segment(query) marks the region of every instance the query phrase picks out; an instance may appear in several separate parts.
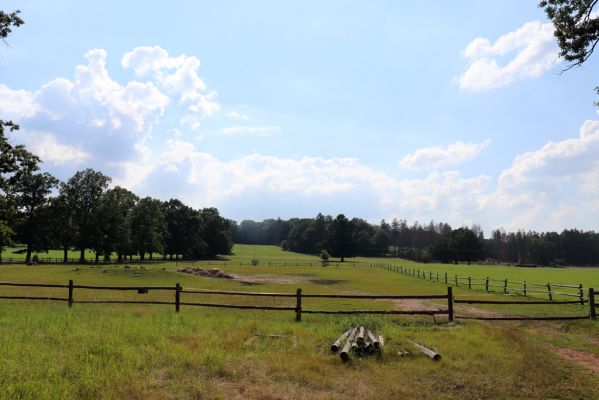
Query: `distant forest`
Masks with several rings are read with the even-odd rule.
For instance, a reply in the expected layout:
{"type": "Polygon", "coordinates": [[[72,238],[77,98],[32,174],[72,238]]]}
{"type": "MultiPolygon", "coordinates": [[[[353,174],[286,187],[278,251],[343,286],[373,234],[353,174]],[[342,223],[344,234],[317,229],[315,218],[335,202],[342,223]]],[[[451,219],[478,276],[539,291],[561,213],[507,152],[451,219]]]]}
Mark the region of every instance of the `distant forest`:
{"type": "Polygon", "coordinates": [[[324,249],[334,257],[373,256],[395,256],[421,262],[466,262],[477,261],[496,262],[519,265],[561,266],[568,265],[588,266],[599,265],[599,233],[568,228],[560,233],[527,231],[509,232],[499,229],[493,231],[490,238],[485,238],[483,231],[479,225],[454,229],[449,224],[431,222],[425,225],[416,222],[409,224],[405,219],[394,219],[389,223],[383,220],[377,225],[358,218],[349,219],[342,214],[335,217],[318,214],[315,218],[267,219],[261,222],[245,220],[238,224],[230,220],[231,237],[235,243],[279,245],[286,250],[310,254],[318,254],[324,249]]]}

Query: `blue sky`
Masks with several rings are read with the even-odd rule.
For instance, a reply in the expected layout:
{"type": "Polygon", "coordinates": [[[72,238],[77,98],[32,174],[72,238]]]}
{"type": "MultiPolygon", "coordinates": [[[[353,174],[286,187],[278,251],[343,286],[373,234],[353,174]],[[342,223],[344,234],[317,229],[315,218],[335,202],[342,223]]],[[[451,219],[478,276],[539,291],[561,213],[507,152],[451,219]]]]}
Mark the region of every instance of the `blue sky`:
{"type": "Polygon", "coordinates": [[[560,75],[564,65],[559,59],[552,28],[535,2],[505,1],[498,3],[464,1],[374,2],[311,1],[291,3],[270,1],[180,2],[176,3],[44,1],[4,1],[3,10],[21,9],[26,24],[16,29],[0,51],[0,116],[18,121],[23,129],[12,137],[13,142],[24,143],[43,157],[45,169],[63,180],[79,169],[93,167],[113,176],[113,183],[162,199],[177,197],[194,207],[217,206],[225,216],[238,220],[344,213],[374,221],[396,217],[421,222],[446,221],[455,226],[480,223],[487,232],[493,228],[551,230],[575,227],[596,230],[599,220],[599,122],[593,89],[599,82],[597,56],[584,66],[560,75]]]}

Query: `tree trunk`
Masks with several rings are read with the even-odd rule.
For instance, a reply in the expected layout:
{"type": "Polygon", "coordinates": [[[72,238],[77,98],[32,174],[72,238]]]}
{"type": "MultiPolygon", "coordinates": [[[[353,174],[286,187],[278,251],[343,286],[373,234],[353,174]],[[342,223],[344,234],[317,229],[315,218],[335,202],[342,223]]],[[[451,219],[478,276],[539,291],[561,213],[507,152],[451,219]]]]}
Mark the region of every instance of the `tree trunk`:
{"type": "Polygon", "coordinates": [[[31,247],[28,243],[27,248],[26,257],[25,261],[27,265],[28,264],[31,262],[31,256],[32,250],[31,252],[31,247]]]}
{"type": "Polygon", "coordinates": [[[140,254],[140,259],[142,262],[145,258],[145,254],[146,253],[142,252],[140,254]]]}
{"type": "Polygon", "coordinates": [[[123,255],[120,253],[118,253],[117,260],[119,262],[121,262],[123,259],[123,255]]]}
{"type": "Polygon", "coordinates": [[[85,262],[85,250],[84,248],[80,248],[80,262],[83,263],[85,262]]]}
{"type": "Polygon", "coordinates": [[[68,261],[68,246],[65,245],[63,248],[63,262],[66,264],[68,261]]]}
{"type": "Polygon", "coordinates": [[[152,260],[153,254],[151,251],[149,254],[149,260],[152,260]]]}
{"type": "Polygon", "coordinates": [[[344,256],[341,256],[341,262],[344,262],[344,256]]]}
{"type": "Polygon", "coordinates": [[[95,263],[98,264],[99,260],[99,254],[96,250],[95,255],[95,263]]]}

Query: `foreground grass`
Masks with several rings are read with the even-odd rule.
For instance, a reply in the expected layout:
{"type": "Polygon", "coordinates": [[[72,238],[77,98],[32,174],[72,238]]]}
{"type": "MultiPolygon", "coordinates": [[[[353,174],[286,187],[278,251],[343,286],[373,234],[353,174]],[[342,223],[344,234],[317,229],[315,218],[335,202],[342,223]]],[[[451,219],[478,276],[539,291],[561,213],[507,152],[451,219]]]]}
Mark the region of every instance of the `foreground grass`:
{"type": "MultiPolygon", "coordinates": [[[[599,381],[586,368],[556,356],[548,345],[566,347],[599,355],[599,323],[588,321],[569,323],[490,323],[460,322],[454,326],[419,317],[355,317],[304,315],[302,322],[294,322],[294,312],[248,311],[185,307],[176,315],[173,306],[76,305],[70,310],[65,303],[0,301],[0,399],[248,399],[339,399],[351,396],[373,399],[405,398],[424,399],[494,399],[599,398],[599,381]],[[365,324],[386,337],[387,347],[383,357],[360,359],[344,365],[327,348],[340,332],[354,323],[365,324]],[[399,347],[409,348],[408,337],[437,347],[444,359],[437,364],[417,353],[402,359],[395,354],[399,347]],[[294,337],[275,339],[256,336],[256,332],[294,337]]],[[[333,268],[229,265],[225,271],[248,277],[260,277],[266,280],[249,285],[240,281],[204,278],[176,272],[181,264],[168,263],[141,267],[109,266],[2,266],[0,272],[2,281],[60,283],[73,279],[76,283],[98,285],[174,285],[177,281],[187,288],[293,292],[299,286],[307,293],[444,293],[444,286],[384,270],[349,266],[333,268]]],[[[395,305],[388,301],[305,299],[304,309],[390,309],[395,305]]],[[[173,292],[127,293],[76,289],[75,300],[108,299],[172,300],[173,292]]],[[[183,294],[183,300],[223,303],[294,305],[293,299],[254,298],[183,294]]],[[[507,312],[524,314],[585,313],[587,307],[571,306],[512,306],[507,312]]],[[[66,296],[66,289],[13,288],[0,287],[0,293],[66,296]]],[[[457,297],[506,298],[456,288],[457,297]]],[[[496,305],[482,308],[497,311],[496,305]]]]}

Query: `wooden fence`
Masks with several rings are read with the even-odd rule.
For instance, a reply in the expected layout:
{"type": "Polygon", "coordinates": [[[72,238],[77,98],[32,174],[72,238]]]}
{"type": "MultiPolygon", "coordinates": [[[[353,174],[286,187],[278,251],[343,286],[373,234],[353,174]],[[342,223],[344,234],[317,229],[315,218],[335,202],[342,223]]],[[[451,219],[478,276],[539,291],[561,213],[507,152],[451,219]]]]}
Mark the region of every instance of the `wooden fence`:
{"type": "Polygon", "coordinates": [[[68,289],[68,297],[20,296],[1,295],[0,299],[64,301],[71,307],[75,304],[149,304],[175,305],[175,311],[179,312],[181,306],[211,307],[256,310],[293,311],[297,321],[301,321],[302,314],[385,314],[408,315],[448,315],[449,322],[454,320],[452,287],[448,287],[447,294],[431,295],[357,295],[335,294],[308,294],[302,293],[302,289],[298,288],[296,293],[276,293],[233,291],[227,291],[200,289],[185,289],[178,283],[174,286],[107,286],[75,285],[72,279],[66,284],[49,284],[0,282],[0,286],[17,287],[61,288],[68,289]],[[435,310],[318,310],[306,309],[302,307],[302,300],[312,298],[345,299],[392,299],[396,300],[417,299],[445,299],[447,303],[447,309],[435,310]],[[93,290],[136,291],[141,294],[153,291],[174,291],[174,301],[109,300],[75,300],[75,289],[93,290]],[[290,298],[295,299],[295,306],[276,306],[228,304],[197,302],[182,300],[182,294],[193,295],[215,295],[290,298]]]}
{"type": "Polygon", "coordinates": [[[438,315],[447,315],[449,322],[453,322],[455,318],[462,319],[497,320],[551,320],[596,319],[595,293],[592,287],[588,291],[588,299],[583,301],[589,304],[589,314],[582,316],[561,316],[539,317],[528,316],[508,317],[478,317],[456,316],[454,310],[454,304],[523,304],[527,305],[556,304],[579,304],[579,301],[503,301],[454,299],[453,288],[448,285],[446,294],[418,295],[384,295],[316,294],[305,294],[300,287],[293,293],[232,291],[199,289],[185,289],[178,283],[173,286],[111,286],[75,285],[73,280],[69,280],[68,284],[52,284],[0,282],[0,286],[15,287],[30,287],[67,289],[68,297],[24,296],[14,296],[2,295],[0,299],[64,301],[71,307],[75,304],[148,304],[175,305],[175,312],[180,312],[180,306],[208,307],[255,310],[294,311],[296,321],[301,321],[303,314],[368,314],[423,315],[433,316],[438,315]],[[436,310],[321,310],[305,309],[302,305],[302,300],[311,298],[342,299],[367,299],[372,300],[385,299],[389,300],[428,299],[438,299],[447,301],[447,308],[436,310]],[[150,291],[174,291],[174,301],[111,300],[75,300],[75,289],[86,290],[135,291],[141,294],[146,294],[150,291]],[[211,295],[265,297],[290,298],[295,299],[295,306],[275,306],[211,303],[182,300],[182,294],[189,295],[211,295]]]}
{"type": "Polygon", "coordinates": [[[555,297],[574,297],[578,299],[575,303],[583,304],[589,299],[585,297],[585,292],[582,283],[577,285],[573,285],[554,283],[540,283],[524,281],[510,281],[506,279],[485,278],[461,277],[457,275],[451,275],[446,272],[435,272],[401,266],[397,266],[385,264],[371,264],[371,268],[381,268],[430,281],[439,282],[457,287],[472,289],[484,288],[484,292],[507,293],[519,293],[525,296],[533,294],[547,296],[548,300],[552,301],[555,297]]]}

